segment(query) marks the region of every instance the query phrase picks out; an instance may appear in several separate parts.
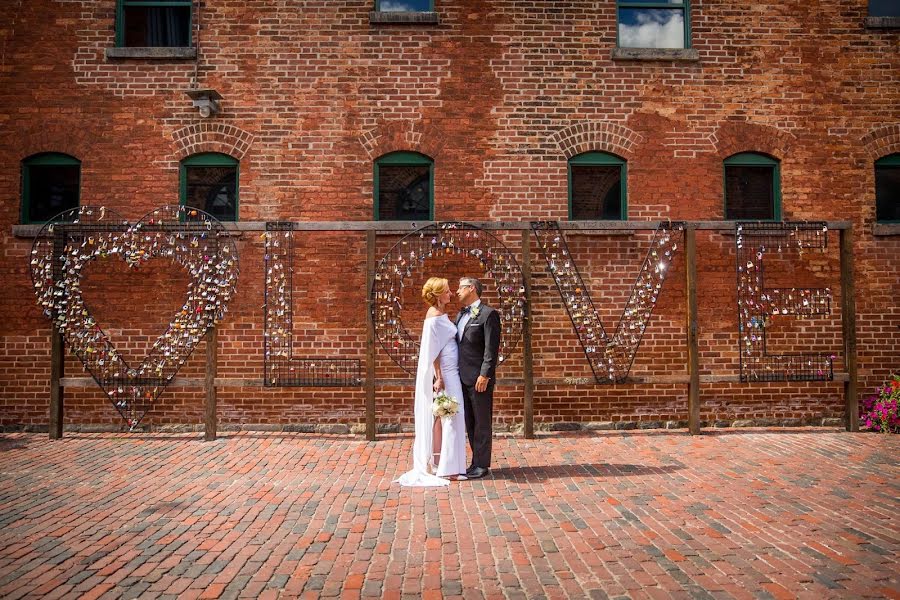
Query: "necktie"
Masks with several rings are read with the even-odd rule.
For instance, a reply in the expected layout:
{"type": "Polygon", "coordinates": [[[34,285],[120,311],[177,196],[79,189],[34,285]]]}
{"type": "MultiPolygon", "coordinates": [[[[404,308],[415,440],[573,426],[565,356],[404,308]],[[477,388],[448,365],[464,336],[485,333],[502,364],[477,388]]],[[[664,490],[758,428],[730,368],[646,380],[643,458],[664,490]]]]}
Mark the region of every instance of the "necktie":
{"type": "Polygon", "coordinates": [[[460,314],[466,314],[470,312],[471,308],[471,306],[465,306],[460,309],[460,314]]]}

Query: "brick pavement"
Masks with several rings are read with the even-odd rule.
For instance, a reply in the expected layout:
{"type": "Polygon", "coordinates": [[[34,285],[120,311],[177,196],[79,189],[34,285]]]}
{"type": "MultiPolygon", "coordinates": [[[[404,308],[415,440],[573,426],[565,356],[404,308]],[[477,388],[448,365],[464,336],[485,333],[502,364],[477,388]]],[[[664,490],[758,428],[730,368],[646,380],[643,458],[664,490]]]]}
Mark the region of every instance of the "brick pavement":
{"type": "Polygon", "coordinates": [[[75,434],[55,443],[38,434],[0,435],[0,597],[163,598],[388,597],[545,598],[900,598],[897,438],[819,429],[714,431],[694,439],[683,432],[644,431],[544,436],[534,440],[505,437],[495,440],[495,470],[487,480],[456,483],[444,489],[401,489],[390,481],[407,467],[412,439],[407,435],[384,436],[374,445],[348,436],[241,432],[207,444],[194,435],[75,434]]]}

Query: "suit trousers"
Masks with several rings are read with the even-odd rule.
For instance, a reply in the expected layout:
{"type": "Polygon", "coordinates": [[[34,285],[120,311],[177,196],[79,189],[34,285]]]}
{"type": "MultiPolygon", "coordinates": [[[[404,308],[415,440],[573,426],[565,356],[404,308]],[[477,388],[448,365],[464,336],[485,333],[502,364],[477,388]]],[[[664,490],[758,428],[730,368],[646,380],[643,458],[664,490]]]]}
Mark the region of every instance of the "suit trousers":
{"type": "Polygon", "coordinates": [[[489,468],[491,463],[492,439],[492,413],[494,384],[492,380],[484,392],[477,392],[474,385],[462,385],[463,391],[466,428],[473,455],[472,466],[485,468],[489,468]]]}

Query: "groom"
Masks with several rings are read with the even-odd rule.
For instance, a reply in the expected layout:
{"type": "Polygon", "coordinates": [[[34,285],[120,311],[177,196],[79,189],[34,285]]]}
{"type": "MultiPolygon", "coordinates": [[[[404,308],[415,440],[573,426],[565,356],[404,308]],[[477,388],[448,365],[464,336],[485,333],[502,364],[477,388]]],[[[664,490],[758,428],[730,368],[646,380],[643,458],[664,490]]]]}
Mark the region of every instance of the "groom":
{"type": "Polygon", "coordinates": [[[466,472],[466,476],[471,479],[481,478],[488,474],[491,460],[493,391],[500,344],[501,328],[499,313],[494,309],[482,303],[480,299],[483,289],[482,283],[475,278],[465,277],[460,279],[457,294],[462,308],[457,317],[457,339],[459,343],[459,372],[463,390],[465,418],[468,438],[473,452],[472,464],[466,472]]]}

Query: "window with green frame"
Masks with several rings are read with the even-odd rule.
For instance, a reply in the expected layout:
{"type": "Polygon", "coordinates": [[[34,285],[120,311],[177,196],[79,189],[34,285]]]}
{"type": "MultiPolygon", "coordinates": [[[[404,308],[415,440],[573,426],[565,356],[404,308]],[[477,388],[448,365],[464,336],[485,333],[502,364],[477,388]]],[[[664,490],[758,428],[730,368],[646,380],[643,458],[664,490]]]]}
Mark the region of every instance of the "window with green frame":
{"type": "Polygon", "coordinates": [[[734,155],[724,160],[724,186],[725,220],[781,220],[781,210],[780,163],[775,159],[761,153],[745,152],[734,155]]]}
{"type": "Polygon", "coordinates": [[[117,0],[116,31],[116,45],[122,47],[192,47],[192,0],[117,0]]]}
{"type": "Polygon", "coordinates": [[[59,213],[79,206],[80,198],[80,160],[68,155],[59,153],[40,153],[22,160],[22,183],[21,222],[25,224],[47,222],[59,213]]]}
{"type": "Polygon", "coordinates": [[[626,216],[626,161],[617,156],[602,152],[586,152],[573,157],[568,162],[568,186],[569,220],[624,220],[626,216]]]}
{"type": "Polygon", "coordinates": [[[690,11],[689,0],[617,0],[617,46],[621,48],[665,48],[686,49],[691,47],[690,11]]]}
{"type": "Polygon", "coordinates": [[[422,221],[433,220],[433,179],[434,171],[432,159],[422,154],[411,152],[394,152],[378,158],[374,164],[374,203],[376,220],[399,220],[422,221]]]}
{"type": "Polygon", "coordinates": [[[201,209],[222,221],[236,221],[238,217],[239,161],[231,156],[219,153],[201,153],[185,158],[180,165],[180,201],[182,205],[201,209]]]}
{"type": "Polygon", "coordinates": [[[900,153],[895,153],[878,159],[875,163],[876,212],[876,220],[880,222],[887,222],[900,223],[900,153]]]}
{"type": "Polygon", "coordinates": [[[428,12],[433,11],[433,0],[375,0],[375,10],[381,12],[428,12]]]}

